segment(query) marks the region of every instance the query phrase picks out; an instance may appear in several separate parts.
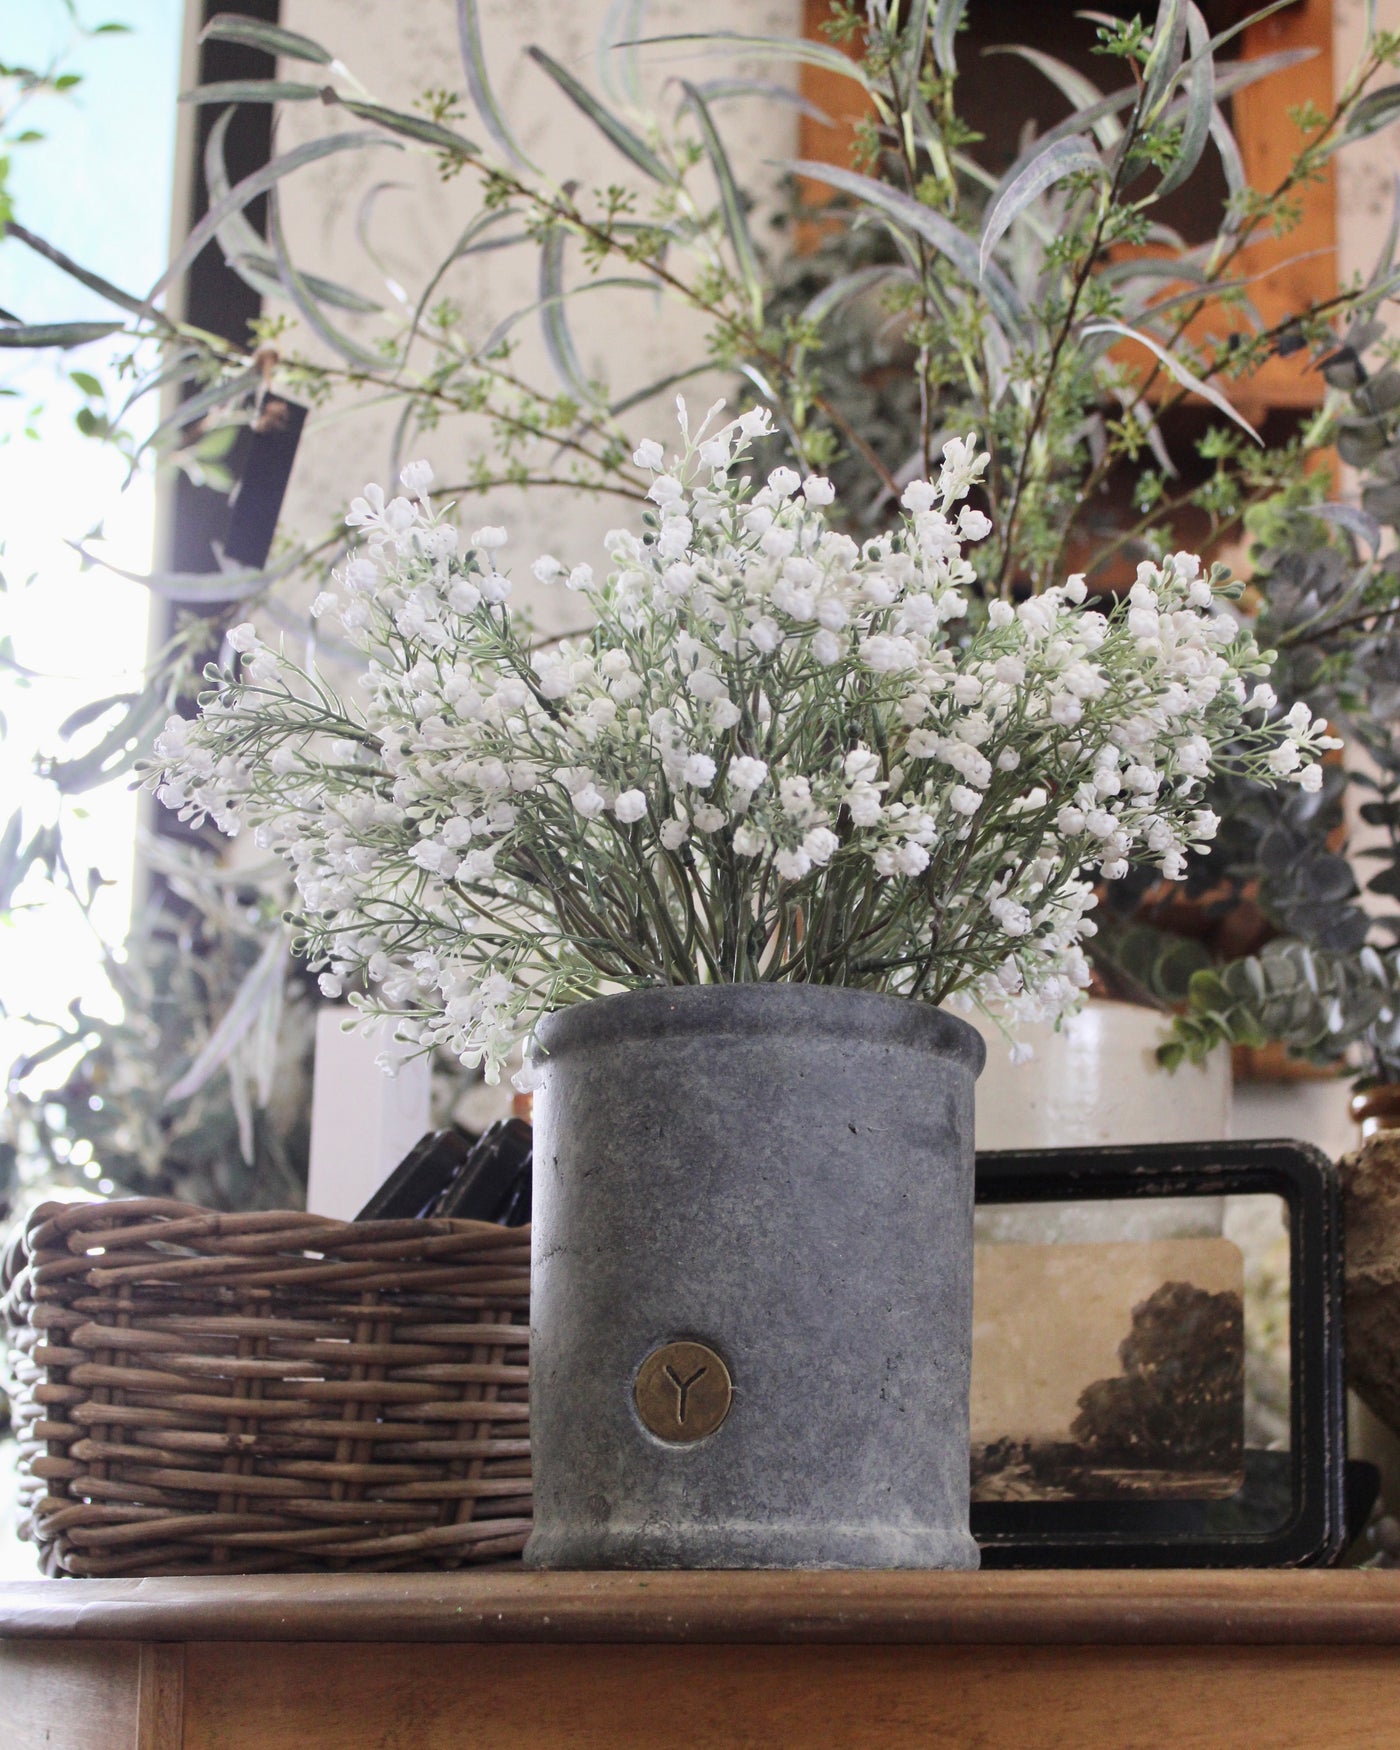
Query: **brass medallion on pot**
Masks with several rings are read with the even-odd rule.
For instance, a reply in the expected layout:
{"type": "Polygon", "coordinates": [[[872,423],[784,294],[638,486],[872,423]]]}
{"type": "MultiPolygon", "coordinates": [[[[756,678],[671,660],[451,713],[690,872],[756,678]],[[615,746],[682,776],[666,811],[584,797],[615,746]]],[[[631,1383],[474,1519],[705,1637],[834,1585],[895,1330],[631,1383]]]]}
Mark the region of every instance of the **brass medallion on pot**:
{"type": "Polygon", "coordinates": [[[696,1341],[681,1340],[663,1344],[646,1357],[637,1375],[634,1387],[635,1406],[645,1427],[658,1438],[674,1445],[700,1440],[720,1427],[729,1412],[734,1390],[727,1365],[712,1348],[696,1341]]]}

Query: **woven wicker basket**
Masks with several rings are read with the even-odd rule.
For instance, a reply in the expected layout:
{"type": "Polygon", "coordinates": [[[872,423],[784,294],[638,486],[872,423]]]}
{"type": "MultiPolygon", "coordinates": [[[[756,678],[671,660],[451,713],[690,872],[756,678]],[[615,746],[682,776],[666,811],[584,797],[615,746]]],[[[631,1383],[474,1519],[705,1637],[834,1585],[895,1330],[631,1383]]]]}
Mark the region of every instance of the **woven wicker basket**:
{"type": "Polygon", "coordinates": [[[4,1264],[13,1406],[24,1475],[22,1510],[45,1572],[95,1576],[454,1567],[517,1556],[530,1530],[528,1407],[529,1230],[445,1220],[349,1224],[289,1211],[224,1216],[162,1199],[38,1208],[4,1264]]]}

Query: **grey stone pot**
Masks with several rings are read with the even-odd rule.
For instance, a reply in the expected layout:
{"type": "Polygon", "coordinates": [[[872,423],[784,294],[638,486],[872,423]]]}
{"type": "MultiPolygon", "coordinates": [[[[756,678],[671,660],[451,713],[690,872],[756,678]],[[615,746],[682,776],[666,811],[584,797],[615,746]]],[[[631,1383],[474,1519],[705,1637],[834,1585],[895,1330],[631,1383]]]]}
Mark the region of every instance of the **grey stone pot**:
{"type": "Polygon", "coordinates": [[[535,1104],[531,1398],[535,1518],[524,1560],[535,1567],[977,1567],[978,1551],[968,1532],[974,1083],[985,1057],[981,1036],[955,1017],[904,999],[805,984],[661,988],[593,1001],[552,1015],[540,1028],[544,1079],[535,1104]],[[715,1365],[684,1403],[698,1361],[690,1349],[666,1377],[654,1352],[674,1341],[705,1344],[715,1365]],[[639,1376],[660,1383],[665,1439],[650,1431],[639,1408],[639,1376]],[[724,1408],[714,1393],[727,1367],[733,1393],[719,1426],[694,1439],[724,1408]]]}

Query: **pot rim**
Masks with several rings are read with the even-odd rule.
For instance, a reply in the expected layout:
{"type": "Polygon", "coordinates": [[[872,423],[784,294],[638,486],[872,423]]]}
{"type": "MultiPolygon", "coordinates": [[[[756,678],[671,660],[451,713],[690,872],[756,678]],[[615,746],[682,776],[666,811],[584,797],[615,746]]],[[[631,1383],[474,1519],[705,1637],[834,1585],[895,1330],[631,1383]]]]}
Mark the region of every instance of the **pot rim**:
{"type": "Polygon", "coordinates": [[[777,1030],[814,1036],[832,1035],[918,1050],[958,1061],[976,1077],[986,1062],[986,1044],[981,1034],[963,1019],[915,999],[854,988],[794,982],[658,986],[580,1001],[543,1017],[535,1032],[544,1057],[555,1057],[575,1047],[642,1038],[674,1038],[700,1034],[756,1037],[777,1030]]]}

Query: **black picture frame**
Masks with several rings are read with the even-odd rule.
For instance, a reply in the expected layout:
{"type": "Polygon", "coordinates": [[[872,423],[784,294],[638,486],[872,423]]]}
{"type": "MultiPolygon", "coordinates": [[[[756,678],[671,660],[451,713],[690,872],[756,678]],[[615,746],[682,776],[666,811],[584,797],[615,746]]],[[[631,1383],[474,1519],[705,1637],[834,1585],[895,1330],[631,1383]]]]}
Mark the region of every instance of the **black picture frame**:
{"type": "Polygon", "coordinates": [[[1341,1197],[1336,1167],[1319,1149],[1290,1141],[1241,1141],[1102,1148],[980,1152],[975,1163],[977,1205],[1271,1193],[1286,1204],[1290,1240],[1290,1452],[1247,1456],[1245,1484],[1227,1501],[973,1502],[970,1522],[985,1567],[1287,1567],[1324,1565],[1336,1559],[1345,1542],[1345,1399],[1343,1370],[1341,1197]],[[1260,1506],[1266,1460],[1289,1464],[1292,1508],[1282,1523],[1260,1506]]]}

